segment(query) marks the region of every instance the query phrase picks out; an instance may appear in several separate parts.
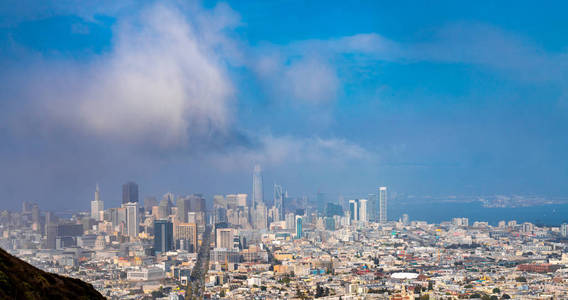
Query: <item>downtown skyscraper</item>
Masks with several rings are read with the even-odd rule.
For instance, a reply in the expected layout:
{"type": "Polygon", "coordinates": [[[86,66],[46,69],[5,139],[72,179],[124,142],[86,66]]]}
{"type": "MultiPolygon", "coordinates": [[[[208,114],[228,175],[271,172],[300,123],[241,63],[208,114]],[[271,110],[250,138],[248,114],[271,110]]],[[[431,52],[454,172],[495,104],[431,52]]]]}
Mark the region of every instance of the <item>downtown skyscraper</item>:
{"type": "Polygon", "coordinates": [[[378,193],[379,197],[379,203],[378,201],[379,207],[379,223],[386,223],[387,221],[387,187],[380,187],[378,193]]]}
{"type": "Polygon", "coordinates": [[[97,183],[95,193],[95,197],[93,201],[91,201],[91,218],[96,220],[100,220],[100,212],[105,210],[104,209],[104,205],[103,201],[100,200],[100,191],[99,186],[97,183]]]}
{"type": "Polygon", "coordinates": [[[258,164],[254,166],[253,177],[252,203],[252,207],[248,207],[251,211],[251,221],[253,228],[258,229],[267,229],[267,210],[266,206],[264,202],[263,193],[263,181],[261,168],[258,164]]]}
{"type": "Polygon", "coordinates": [[[257,164],[254,167],[253,176],[253,180],[252,201],[252,207],[256,208],[257,204],[264,202],[263,195],[263,182],[261,166],[257,164]]]}
{"type": "Polygon", "coordinates": [[[126,182],[122,187],[122,204],[138,202],[139,193],[139,189],[138,184],[137,184],[133,182],[126,182]]]}
{"type": "Polygon", "coordinates": [[[284,220],[283,201],[283,196],[282,186],[280,185],[274,184],[274,206],[276,207],[277,211],[277,220],[274,221],[280,221],[284,220]]]}

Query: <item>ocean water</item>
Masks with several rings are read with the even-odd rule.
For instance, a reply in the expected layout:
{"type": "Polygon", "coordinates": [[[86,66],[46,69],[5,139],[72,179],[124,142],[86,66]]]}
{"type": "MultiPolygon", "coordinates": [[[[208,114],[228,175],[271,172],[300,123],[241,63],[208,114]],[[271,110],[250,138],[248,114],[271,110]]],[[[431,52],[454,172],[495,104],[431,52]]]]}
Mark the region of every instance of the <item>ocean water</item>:
{"type": "Polygon", "coordinates": [[[482,206],[481,202],[468,202],[464,203],[454,202],[437,202],[433,203],[390,203],[388,212],[390,220],[398,220],[404,213],[408,214],[411,221],[414,220],[426,221],[429,223],[439,223],[445,221],[450,221],[456,217],[468,217],[470,226],[474,221],[485,221],[495,226],[502,220],[508,221],[515,220],[520,223],[527,222],[551,226],[558,226],[562,223],[568,223],[568,204],[541,205],[537,206],[509,208],[486,208],[482,206]]]}

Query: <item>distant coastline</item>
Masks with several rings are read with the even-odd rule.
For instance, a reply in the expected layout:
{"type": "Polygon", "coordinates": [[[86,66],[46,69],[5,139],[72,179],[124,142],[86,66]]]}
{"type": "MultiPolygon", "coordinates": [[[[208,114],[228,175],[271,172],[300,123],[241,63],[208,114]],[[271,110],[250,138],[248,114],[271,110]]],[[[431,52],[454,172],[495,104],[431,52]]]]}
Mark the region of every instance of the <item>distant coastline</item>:
{"type": "Polygon", "coordinates": [[[568,221],[568,203],[546,203],[534,205],[525,204],[522,206],[507,207],[489,206],[482,201],[476,200],[475,201],[463,202],[451,201],[419,202],[391,203],[389,209],[390,219],[396,220],[404,214],[408,214],[411,220],[417,220],[426,221],[429,223],[438,223],[451,220],[456,217],[464,217],[469,218],[470,224],[476,221],[482,221],[487,222],[491,225],[495,225],[502,220],[508,221],[515,220],[520,223],[525,222],[529,222],[540,225],[553,226],[558,226],[563,223],[568,221]]]}

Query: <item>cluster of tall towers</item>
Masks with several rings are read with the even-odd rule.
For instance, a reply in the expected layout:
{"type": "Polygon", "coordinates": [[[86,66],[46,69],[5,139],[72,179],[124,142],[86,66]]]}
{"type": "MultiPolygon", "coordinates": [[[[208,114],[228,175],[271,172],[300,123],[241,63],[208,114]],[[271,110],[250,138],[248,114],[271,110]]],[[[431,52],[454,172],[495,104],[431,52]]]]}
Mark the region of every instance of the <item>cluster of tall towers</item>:
{"type": "Polygon", "coordinates": [[[349,220],[352,222],[360,222],[364,223],[370,221],[375,221],[381,223],[386,223],[388,219],[387,216],[387,187],[378,187],[378,195],[372,194],[369,195],[369,200],[365,199],[357,199],[349,200],[349,208],[348,206],[349,220]]]}

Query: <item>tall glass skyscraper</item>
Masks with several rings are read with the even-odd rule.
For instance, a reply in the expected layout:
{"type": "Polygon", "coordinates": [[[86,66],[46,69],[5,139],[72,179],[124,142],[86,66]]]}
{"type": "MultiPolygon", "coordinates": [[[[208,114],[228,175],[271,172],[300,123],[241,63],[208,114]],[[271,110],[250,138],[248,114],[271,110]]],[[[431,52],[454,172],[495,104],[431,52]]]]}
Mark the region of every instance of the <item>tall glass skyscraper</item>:
{"type": "Polygon", "coordinates": [[[165,252],[169,251],[173,249],[173,224],[166,220],[155,220],[154,223],[154,252],[165,252]]]}
{"type": "Polygon", "coordinates": [[[296,238],[298,239],[302,238],[302,226],[303,220],[302,216],[296,216],[296,221],[295,219],[296,227],[296,238]]]}
{"type": "Polygon", "coordinates": [[[356,200],[349,200],[349,206],[350,220],[353,221],[357,221],[359,220],[359,216],[358,201],[356,200]]]}
{"type": "Polygon", "coordinates": [[[138,186],[136,183],[132,182],[127,182],[129,183],[125,183],[122,187],[122,202],[123,204],[128,203],[138,202],[138,186]]]}
{"type": "Polygon", "coordinates": [[[91,218],[97,220],[101,219],[100,218],[100,212],[105,210],[104,209],[104,205],[103,201],[100,200],[100,193],[99,186],[97,183],[96,188],[95,194],[95,198],[91,203],[91,218]]]}
{"type": "Polygon", "coordinates": [[[252,204],[252,206],[256,208],[256,204],[263,202],[263,183],[261,167],[261,166],[257,164],[254,166],[253,179],[252,204]]]}
{"type": "Polygon", "coordinates": [[[278,219],[274,221],[280,221],[284,220],[283,201],[283,195],[282,186],[280,185],[274,184],[274,206],[277,208],[278,212],[278,216],[277,214],[278,219]]]}
{"type": "Polygon", "coordinates": [[[387,221],[387,187],[380,187],[379,190],[379,223],[386,223],[387,221]]]}

